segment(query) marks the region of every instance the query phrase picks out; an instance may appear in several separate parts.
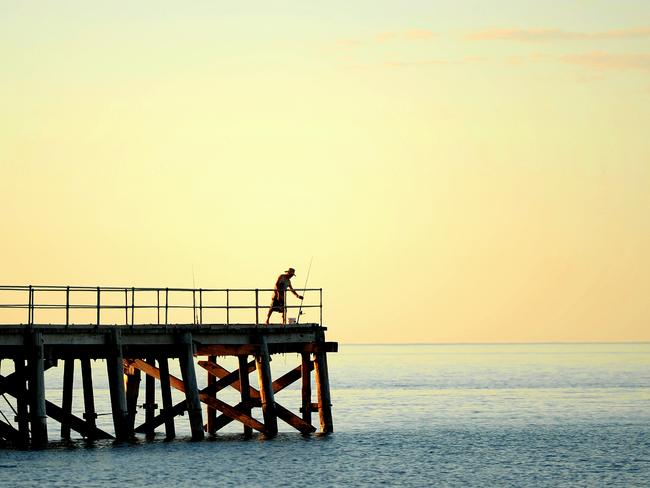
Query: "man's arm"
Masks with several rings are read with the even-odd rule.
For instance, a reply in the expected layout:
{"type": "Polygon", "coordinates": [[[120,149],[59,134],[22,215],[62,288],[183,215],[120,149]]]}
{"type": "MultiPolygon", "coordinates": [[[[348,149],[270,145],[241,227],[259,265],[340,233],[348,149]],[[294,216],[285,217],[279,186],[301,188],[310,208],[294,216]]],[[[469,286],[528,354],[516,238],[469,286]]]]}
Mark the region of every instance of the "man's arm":
{"type": "Polygon", "coordinates": [[[301,300],[303,299],[303,296],[299,295],[294,289],[290,281],[289,282],[289,288],[290,290],[295,296],[301,300]]]}

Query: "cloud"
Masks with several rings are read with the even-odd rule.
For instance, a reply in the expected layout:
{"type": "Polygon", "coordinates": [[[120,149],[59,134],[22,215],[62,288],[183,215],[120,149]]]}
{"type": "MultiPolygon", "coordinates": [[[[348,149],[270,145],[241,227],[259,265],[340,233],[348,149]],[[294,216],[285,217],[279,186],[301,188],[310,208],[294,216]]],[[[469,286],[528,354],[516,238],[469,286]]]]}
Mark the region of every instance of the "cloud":
{"type": "Polygon", "coordinates": [[[464,36],[465,40],[476,41],[505,41],[528,42],[560,41],[567,40],[592,40],[615,39],[629,39],[650,37],[650,27],[643,27],[639,28],[617,29],[591,33],[567,31],[560,29],[542,28],[532,29],[510,28],[497,28],[473,32],[464,36]]]}
{"type": "Polygon", "coordinates": [[[334,44],[336,48],[345,49],[353,48],[358,47],[361,45],[361,41],[353,39],[337,39],[334,43],[334,44]]]}
{"type": "Polygon", "coordinates": [[[402,33],[402,38],[409,40],[424,40],[433,38],[438,36],[438,34],[432,31],[425,29],[412,29],[406,31],[402,33]]]}
{"type": "Polygon", "coordinates": [[[354,39],[337,39],[334,43],[336,48],[343,49],[355,48],[357,47],[399,41],[420,41],[429,40],[438,37],[439,33],[426,29],[418,29],[417,28],[400,31],[388,31],[382,32],[370,38],[364,40],[354,39]]]}
{"type": "Polygon", "coordinates": [[[411,41],[428,40],[437,37],[439,34],[433,31],[426,29],[409,29],[402,31],[391,31],[379,33],[374,39],[377,42],[397,41],[402,40],[411,41]]]}
{"type": "Polygon", "coordinates": [[[638,70],[650,70],[650,54],[629,54],[611,53],[599,51],[589,53],[566,55],[559,57],[560,62],[568,64],[581,66],[602,71],[615,71],[638,70]]]}
{"type": "Polygon", "coordinates": [[[392,68],[418,67],[426,66],[441,65],[447,65],[452,63],[446,60],[438,59],[427,59],[429,60],[411,61],[389,61],[382,63],[382,66],[392,68]]]}
{"type": "Polygon", "coordinates": [[[528,64],[549,63],[569,65],[581,68],[577,79],[581,82],[591,82],[606,79],[609,74],[634,71],[650,72],[650,53],[616,53],[600,51],[560,55],[537,53],[529,55],[509,57],[505,59],[506,64],[517,67],[528,64]]]}
{"type": "Polygon", "coordinates": [[[384,62],[381,66],[392,68],[424,67],[429,66],[454,65],[470,64],[483,61],[482,57],[468,56],[460,59],[429,59],[413,61],[401,61],[397,60],[384,62]]]}

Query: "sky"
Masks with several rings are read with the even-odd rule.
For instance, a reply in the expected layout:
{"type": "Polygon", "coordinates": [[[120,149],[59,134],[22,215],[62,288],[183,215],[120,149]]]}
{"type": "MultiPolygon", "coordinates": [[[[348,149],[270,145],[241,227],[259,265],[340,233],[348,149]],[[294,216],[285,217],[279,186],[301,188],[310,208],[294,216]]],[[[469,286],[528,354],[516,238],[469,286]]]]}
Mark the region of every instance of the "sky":
{"type": "Polygon", "coordinates": [[[0,202],[2,217],[1,284],[31,284],[269,288],[287,267],[296,267],[295,287],[304,287],[310,261],[309,287],[322,288],[328,339],[348,343],[606,341],[649,341],[650,329],[650,3],[646,0],[481,0],[269,2],[172,1],[6,0],[0,1],[0,202]]]}

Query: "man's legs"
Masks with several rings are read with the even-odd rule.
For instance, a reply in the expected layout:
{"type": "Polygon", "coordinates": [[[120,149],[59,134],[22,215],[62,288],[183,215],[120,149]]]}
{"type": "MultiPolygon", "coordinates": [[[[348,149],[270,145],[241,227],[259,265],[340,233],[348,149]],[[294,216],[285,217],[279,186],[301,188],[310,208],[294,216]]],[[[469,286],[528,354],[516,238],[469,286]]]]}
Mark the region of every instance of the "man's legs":
{"type": "Polygon", "coordinates": [[[287,311],[286,302],[286,290],[283,294],[282,313],[282,324],[285,325],[286,323],[286,315],[287,311]]]}
{"type": "Polygon", "coordinates": [[[265,324],[268,325],[269,323],[270,317],[273,311],[273,309],[274,308],[270,307],[269,308],[265,324]]]}

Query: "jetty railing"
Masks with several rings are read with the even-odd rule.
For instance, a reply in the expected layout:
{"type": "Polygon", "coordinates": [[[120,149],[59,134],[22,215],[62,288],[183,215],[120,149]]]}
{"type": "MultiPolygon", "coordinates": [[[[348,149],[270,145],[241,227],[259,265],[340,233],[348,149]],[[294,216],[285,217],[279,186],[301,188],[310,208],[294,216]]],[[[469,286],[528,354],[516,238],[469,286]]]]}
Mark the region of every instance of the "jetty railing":
{"type": "MultiPolygon", "coordinates": [[[[124,326],[185,324],[204,325],[226,325],[248,323],[259,324],[266,319],[266,313],[272,298],[273,288],[206,288],[82,286],[34,285],[0,285],[0,325],[33,325],[37,324],[62,325],[120,325],[124,326]]],[[[323,325],[323,288],[295,289],[305,298],[300,304],[289,305],[285,299],[287,317],[297,310],[297,317],[288,319],[290,323],[304,322],[308,318],[310,324],[323,325]]]]}

